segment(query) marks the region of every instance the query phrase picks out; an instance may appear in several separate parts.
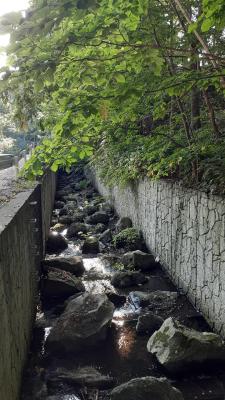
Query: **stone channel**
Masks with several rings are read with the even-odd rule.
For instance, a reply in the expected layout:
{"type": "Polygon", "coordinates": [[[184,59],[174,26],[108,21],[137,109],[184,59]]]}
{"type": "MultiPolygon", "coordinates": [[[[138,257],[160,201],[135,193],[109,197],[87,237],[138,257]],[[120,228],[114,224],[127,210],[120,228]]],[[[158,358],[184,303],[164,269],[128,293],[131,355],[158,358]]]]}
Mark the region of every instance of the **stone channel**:
{"type": "Polygon", "coordinates": [[[185,296],[177,291],[157,260],[149,253],[141,236],[132,226],[132,221],[127,218],[120,219],[107,201],[98,194],[85,177],[82,166],[78,166],[69,174],[61,172],[59,176],[51,228],[47,244],[47,254],[42,263],[42,270],[40,278],[40,295],[29,358],[23,379],[22,400],[194,400],[221,400],[225,398],[225,346],[221,338],[212,332],[203,317],[189,302],[185,296]]]}

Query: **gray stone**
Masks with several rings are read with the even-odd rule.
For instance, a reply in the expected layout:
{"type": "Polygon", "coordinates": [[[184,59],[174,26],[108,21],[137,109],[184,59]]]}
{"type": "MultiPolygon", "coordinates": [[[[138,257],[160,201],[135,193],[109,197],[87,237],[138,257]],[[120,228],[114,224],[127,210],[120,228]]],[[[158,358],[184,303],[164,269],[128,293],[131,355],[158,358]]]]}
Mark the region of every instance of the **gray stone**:
{"type": "Polygon", "coordinates": [[[90,205],[85,206],[84,209],[84,213],[89,216],[97,212],[99,208],[98,206],[89,204],[90,205]]]}
{"type": "Polygon", "coordinates": [[[46,400],[81,400],[81,398],[75,395],[71,394],[69,395],[62,395],[50,396],[46,397],[46,400]]]}
{"type": "Polygon", "coordinates": [[[59,216],[58,222],[62,224],[69,225],[73,222],[73,217],[71,216],[66,215],[64,216],[59,216]]]}
{"type": "Polygon", "coordinates": [[[107,331],[112,319],[114,311],[114,307],[105,294],[97,294],[85,293],[80,296],[70,301],[62,315],[58,319],[56,324],[51,331],[47,339],[47,344],[48,348],[53,350],[62,349],[70,352],[79,352],[83,350],[96,345],[100,342],[106,339],[107,331]]]}
{"type": "Polygon", "coordinates": [[[147,280],[146,276],[139,272],[135,271],[117,271],[113,276],[111,280],[112,285],[115,287],[120,288],[124,288],[132,286],[134,286],[146,283],[148,279],[147,280]]]}
{"type": "Polygon", "coordinates": [[[109,220],[109,217],[107,213],[102,211],[98,211],[96,212],[90,216],[86,218],[86,222],[90,224],[96,224],[100,223],[107,224],[109,220]]]}
{"type": "Polygon", "coordinates": [[[225,361],[225,347],[222,338],[217,334],[206,332],[200,332],[186,327],[172,318],[168,318],[164,322],[160,329],[153,334],[148,341],[147,348],[150,353],[155,355],[160,364],[164,366],[169,371],[175,373],[190,368],[197,364],[206,364],[221,361],[225,361]]]}
{"type": "Polygon", "coordinates": [[[66,271],[71,273],[76,276],[81,276],[85,271],[84,265],[83,262],[82,257],[78,256],[73,256],[71,257],[66,257],[68,258],[60,257],[56,257],[49,259],[44,260],[43,263],[44,266],[51,267],[66,271]]]}
{"type": "Polygon", "coordinates": [[[68,238],[72,238],[77,236],[81,233],[87,233],[87,228],[86,224],[79,222],[75,222],[71,224],[68,229],[66,237],[67,236],[68,238]]]}
{"type": "Polygon", "coordinates": [[[158,266],[158,262],[155,261],[155,257],[151,254],[143,252],[139,250],[134,250],[136,251],[129,252],[124,254],[122,260],[123,264],[126,265],[132,264],[135,268],[140,270],[143,271],[149,271],[158,266]]]}
{"type": "Polygon", "coordinates": [[[106,228],[105,224],[100,223],[96,225],[91,227],[92,228],[91,230],[92,232],[97,234],[98,233],[102,233],[104,232],[106,228]]]}
{"type": "Polygon", "coordinates": [[[92,236],[90,236],[86,238],[82,246],[82,252],[85,254],[96,254],[100,252],[99,241],[96,237],[92,236]]]}
{"type": "Polygon", "coordinates": [[[48,382],[58,383],[63,382],[67,383],[71,385],[79,386],[83,386],[91,388],[106,389],[113,387],[116,380],[109,376],[103,375],[96,369],[92,367],[86,366],[88,367],[83,367],[76,370],[59,369],[52,373],[48,379],[48,382]]]}
{"type": "Polygon", "coordinates": [[[60,209],[64,207],[65,205],[66,204],[62,201],[56,201],[54,205],[55,209],[60,209]]]}
{"type": "Polygon", "coordinates": [[[108,291],[104,294],[106,294],[108,298],[116,307],[121,306],[126,302],[126,296],[122,295],[119,295],[119,294],[112,291],[108,291]]]}
{"type": "Polygon", "coordinates": [[[137,378],[133,379],[128,382],[121,385],[113,389],[110,395],[110,400],[154,400],[183,400],[183,397],[180,391],[172,386],[167,379],[163,378],[157,378],[149,376],[147,377],[137,378]]]}
{"type": "Polygon", "coordinates": [[[66,226],[65,224],[57,223],[55,225],[51,227],[51,230],[56,232],[60,232],[59,233],[63,231],[66,227],[66,226]]]}
{"type": "Polygon", "coordinates": [[[178,292],[165,291],[161,291],[157,290],[159,291],[150,292],[150,293],[147,292],[135,291],[128,294],[138,302],[140,306],[158,305],[164,303],[165,303],[169,306],[173,305],[177,300],[178,296],[178,292]]]}
{"type": "Polygon", "coordinates": [[[65,299],[79,292],[84,292],[85,288],[81,280],[76,277],[68,272],[59,270],[54,268],[49,268],[48,272],[47,277],[42,280],[42,295],[46,298],[61,298],[65,299]]]}
{"type": "Polygon", "coordinates": [[[128,217],[124,217],[120,218],[116,225],[116,230],[119,231],[129,228],[131,228],[133,225],[132,220],[128,217]]]}
{"type": "Polygon", "coordinates": [[[68,244],[66,240],[61,234],[54,232],[50,231],[46,245],[46,249],[48,253],[59,253],[64,250],[68,247],[68,244]]]}
{"type": "Polygon", "coordinates": [[[103,232],[100,236],[100,238],[99,238],[101,242],[105,244],[109,243],[112,239],[112,234],[110,229],[107,229],[107,230],[103,232]]]}
{"type": "Polygon", "coordinates": [[[138,317],[138,319],[136,327],[136,332],[141,335],[148,334],[152,335],[155,331],[159,329],[164,321],[162,318],[152,312],[148,312],[138,317]]]}

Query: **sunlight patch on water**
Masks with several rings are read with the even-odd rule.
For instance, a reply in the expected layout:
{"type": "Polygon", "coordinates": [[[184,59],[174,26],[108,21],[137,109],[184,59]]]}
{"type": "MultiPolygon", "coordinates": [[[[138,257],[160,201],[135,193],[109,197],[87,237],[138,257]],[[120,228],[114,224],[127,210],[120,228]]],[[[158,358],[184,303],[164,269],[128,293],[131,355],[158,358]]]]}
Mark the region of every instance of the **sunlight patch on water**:
{"type": "Polygon", "coordinates": [[[118,332],[118,336],[117,345],[118,351],[121,356],[122,357],[127,358],[131,352],[135,343],[136,337],[136,335],[135,330],[130,327],[127,327],[123,326],[121,330],[118,332]]]}
{"type": "Polygon", "coordinates": [[[107,271],[105,266],[102,260],[98,257],[94,257],[92,258],[84,258],[83,261],[85,269],[87,272],[91,271],[95,271],[100,273],[100,272],[104,274],[108,272],[107,271]]]}

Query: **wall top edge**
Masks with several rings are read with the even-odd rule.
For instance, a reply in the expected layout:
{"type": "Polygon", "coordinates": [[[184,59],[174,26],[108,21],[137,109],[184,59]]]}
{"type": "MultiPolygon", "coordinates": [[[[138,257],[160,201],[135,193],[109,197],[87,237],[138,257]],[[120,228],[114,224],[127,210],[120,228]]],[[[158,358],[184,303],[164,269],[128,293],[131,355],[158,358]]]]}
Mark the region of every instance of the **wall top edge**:
{"type": "Polygon", "coordinates": [[[23,206],[29,198],[35,191],[39,185],[38,183],[36,186],[31,189],[26,190],[19,193],[14,196],[10,201],[3,205],[0,209],[0,234],[4,231],[13,219],[18,212],[23,206]]]}

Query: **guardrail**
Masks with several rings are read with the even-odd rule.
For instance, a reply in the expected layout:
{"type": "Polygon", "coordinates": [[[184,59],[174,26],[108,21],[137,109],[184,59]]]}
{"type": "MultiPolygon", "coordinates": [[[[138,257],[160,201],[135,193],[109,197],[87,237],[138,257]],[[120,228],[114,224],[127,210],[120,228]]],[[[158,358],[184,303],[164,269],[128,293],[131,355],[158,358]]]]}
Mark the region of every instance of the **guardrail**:
{"type": "Polygon", "coordinates": [[[28,154],[26,150],[21,151],[18,155],[15,156],[11,154],[0,154],[0,171],[3,170],[7,169],[14,166],[19,169],[19,164],[22,159],[24,159],[25,162],[32,152],[35,146],[31,145],[29,147],[29,152],[28,154]]]}

